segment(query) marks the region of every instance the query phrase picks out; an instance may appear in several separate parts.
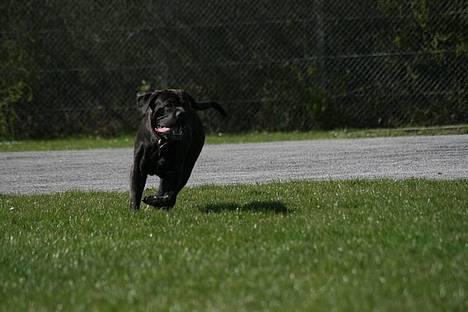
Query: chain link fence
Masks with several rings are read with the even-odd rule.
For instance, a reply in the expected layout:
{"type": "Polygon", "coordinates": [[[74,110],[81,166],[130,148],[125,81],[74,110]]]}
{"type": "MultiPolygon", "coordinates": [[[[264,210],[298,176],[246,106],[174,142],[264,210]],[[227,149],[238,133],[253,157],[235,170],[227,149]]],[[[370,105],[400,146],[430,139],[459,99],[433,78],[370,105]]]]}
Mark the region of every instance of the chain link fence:
{"type": "Polygon", "coordinates": [[[364,0],[354,1],[332,0],[255,1],[235,0],[165,0],[132,2],[123,0],[101,1],[80,0],[21,1],[11,0],[0,3],[0,137],[42,137],[89,134],[114,134],[134,130],[140,117],[135,106],[135,92],[166,88],[184,88],[196,98],[216,100],[229,112],[229,119],[221,120],[214,111],[200,113],[208,130],[212,132],[272,131],[324,129],[348,127],[394,127],[410,125],[436,125],[466,123],[468,119],[468,2],[464,0],[364,0]]]}

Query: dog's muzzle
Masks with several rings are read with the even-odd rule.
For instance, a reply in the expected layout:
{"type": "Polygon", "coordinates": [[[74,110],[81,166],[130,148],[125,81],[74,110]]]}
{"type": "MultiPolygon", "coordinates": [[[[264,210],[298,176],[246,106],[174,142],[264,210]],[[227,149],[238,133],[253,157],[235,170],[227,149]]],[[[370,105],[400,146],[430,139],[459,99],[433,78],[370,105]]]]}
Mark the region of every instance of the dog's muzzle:
{"type": "Polygon", "coordinates": [[[155,127],[154,130],[157,137],[162,141],[168,142],[173,141],[181,141],[184,133],[183,128],[182,126],[172,127],[166,127],[160,126],[162,127],[155,127]]]}
{"type": "Polygon", "coordinates": [[[167,143],[175,141],[181,141],[183,137],[184,133],[184,110],[180,109],[167,115],[159,116],[161,117],[156,118],[153,130],[160,141],[167,143]]]}

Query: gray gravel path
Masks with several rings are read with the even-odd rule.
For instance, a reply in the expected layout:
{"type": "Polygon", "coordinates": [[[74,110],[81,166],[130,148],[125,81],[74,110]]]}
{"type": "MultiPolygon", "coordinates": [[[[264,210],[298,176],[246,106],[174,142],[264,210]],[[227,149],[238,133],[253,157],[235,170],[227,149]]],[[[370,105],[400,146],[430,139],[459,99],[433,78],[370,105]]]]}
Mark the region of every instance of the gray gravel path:
{"type": "MultiPolygon", "coordinates": [[[[302,141],[244,144],[206,145],[195,168],[188,185],[254,183],[295,180],[362,179],[389,178],[395,179],[416,178],[443,179],[468,179],[468,135],[447,136],[382,138],[331,140],[302,141]]],[[[132,156],[131,149],[99,149],[93,150],[41,152],[0,153],[0,193],[11,194],[50,193],[72,190],[128,191],[128,179],[132,156]]],[[[148,184],[157,185],[157,177],[149,179],[148,184]]]]}

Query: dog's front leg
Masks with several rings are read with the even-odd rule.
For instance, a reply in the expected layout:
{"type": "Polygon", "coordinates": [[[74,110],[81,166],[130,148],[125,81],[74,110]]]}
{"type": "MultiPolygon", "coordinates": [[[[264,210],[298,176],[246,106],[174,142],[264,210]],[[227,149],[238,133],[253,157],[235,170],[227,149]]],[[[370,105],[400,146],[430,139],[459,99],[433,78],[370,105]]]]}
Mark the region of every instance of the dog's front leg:
{"type": "Polygon", "coordinates": [[[136,170],[132,168],[131,176],[130,195],[130,206],[131,208],[136,210],[140,208],[140,204],[142,196],[146,182],[147,176],[140,173],[139,170],[136,170]]]}
{"type": "Polygon", "coordinates": [[[154,196],[146,196],[142,201],[149,205],[165,209],[170,209],[175,205],[178,192],[178,187],[180,183],[181,175],[181,171],[174,171],[166,173],[163,177],[160,177],[160,183],[158,193],[154,196]]]}
{"type": "Polygon", "coordinates": [[[131,170],[130,181],[130,208],[136,210],[140,208],[140,204],[142,197],[147,178],[147,174],[143,173],[140,167],[141,155],[137,154],[135,157],[134,163],[131,170]]]}

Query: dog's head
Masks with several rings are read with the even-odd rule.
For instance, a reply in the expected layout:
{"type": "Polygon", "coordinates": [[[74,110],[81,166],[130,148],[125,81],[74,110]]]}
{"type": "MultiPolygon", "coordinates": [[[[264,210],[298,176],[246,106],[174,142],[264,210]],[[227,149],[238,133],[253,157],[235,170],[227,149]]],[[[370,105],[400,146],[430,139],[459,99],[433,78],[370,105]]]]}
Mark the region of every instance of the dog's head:
{"type": "Polygon", "coordinates": [[[158,90],[153,92],[140,94],[137,95],[137,105],[142,112],[149,115],[152,130],[158,137],[170,140],[177,140],[183,137],[186,114],[190,109],[190,104],[186,102],[189,100],[184,92],[180,90],[175,90],[169,89],[167,90],[158,90]]]}

